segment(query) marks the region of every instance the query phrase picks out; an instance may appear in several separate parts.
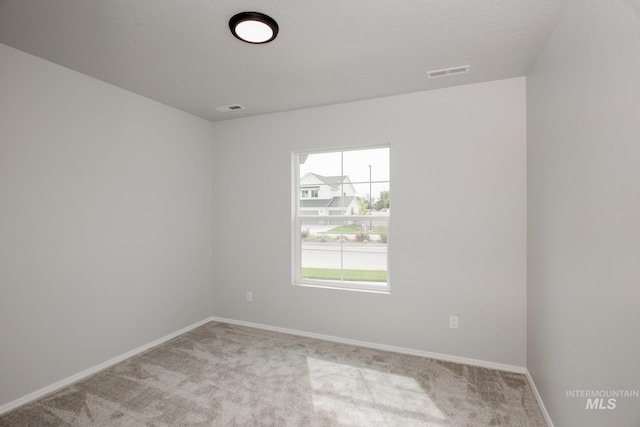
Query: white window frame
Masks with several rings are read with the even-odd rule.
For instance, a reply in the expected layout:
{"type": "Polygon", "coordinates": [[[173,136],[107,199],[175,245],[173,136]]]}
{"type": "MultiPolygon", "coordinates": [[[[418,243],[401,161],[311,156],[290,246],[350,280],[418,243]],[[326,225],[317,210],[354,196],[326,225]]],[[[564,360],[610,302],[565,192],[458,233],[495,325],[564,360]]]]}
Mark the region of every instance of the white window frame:
{"type": "MultiPolygon", "coordinates": [[[[326,153],[355,151],[380,148],[389,148],[389,163],[391,163],[391,156],[390,143],[385,145],[363,146],[343,148],[298,151],[292,152],[292,266],[292,281],[294,285],[326,288],[333,289],[382,293],[386,294],[390,293],[391,274],[389,263],[391,220],[391,216],[376,217],[376,220],[386,221],[387,235],[387,282],[363,282],[324,280],[302,278],[302,238],[301,233],[303,220],[307,218],[349,221],[370,221],[373,217],[369,215],[315,215],[307,215],[301,214],[300,207],[301,194],[300,177],[300,156],[315,154],[326,153]]],[[[390,175],[387,181],[382,181],[391,183],[390,175]]]]}

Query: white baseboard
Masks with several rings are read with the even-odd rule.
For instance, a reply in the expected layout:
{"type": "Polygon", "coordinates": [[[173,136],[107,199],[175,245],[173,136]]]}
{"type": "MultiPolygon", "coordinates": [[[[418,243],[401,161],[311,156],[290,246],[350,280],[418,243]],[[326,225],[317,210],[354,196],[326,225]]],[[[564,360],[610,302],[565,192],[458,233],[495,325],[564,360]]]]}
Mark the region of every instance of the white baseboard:
{"type": "Polygon", "coordinates": [[[125,353],[115,357],[107,361],[52,384],[15,400],[4,405],[0,406],[0,415],[11,410],[35,400],[80,380],[84,378],[149,349],[165,342],[206,323],[210,322],[213,318],[208,318],[186,327],[125,353]]]}
{"type": "Polygon", "coordinates": [[[535,396],[539,406],[542,412],[548,427],[555,427],[548,413],[540,395],[536,387],[532,377],[527,369],[525,373],[526,376],[535,396]]]}
{"type": "Polygon", "coordinates": [[[355,340],[333,336],[313,333],[304,331],[278,327],[255,323],[217,317],[209,318],[214,321],[250,327],[266,330],[328,341],[393,352],[457,363],[522,374],[526,374],[526,368],[517,366],[503,364],[492,362],[431,352],[387,345],[355,340]]]}
{"type": "Polygon", "coordinates": [[[523,374],[527,376],[549,426],[554,427],[531,378],[526,368],[492,362],[419,350],[362,341],[327,335],[237,320],[217,317],[210,317],[205,319],[104,362],[17,399],[4,405],[0,406],[0,414],[4,413],[42,397],[129,358],[176,337],[206,323],[213,321],[250,327],[271,331],[357,346],[440,360],[498,370],[523,374]]]}

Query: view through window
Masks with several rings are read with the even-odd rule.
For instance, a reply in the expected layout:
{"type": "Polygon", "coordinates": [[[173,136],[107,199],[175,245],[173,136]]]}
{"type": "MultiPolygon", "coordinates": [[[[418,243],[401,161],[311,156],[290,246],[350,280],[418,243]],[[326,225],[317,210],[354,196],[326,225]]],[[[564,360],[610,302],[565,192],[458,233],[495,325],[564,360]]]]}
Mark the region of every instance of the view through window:
{"type": "Polygon", "coordinates": [[[294,219],[294,283],[363,290],[389,291],[388,252],[390,200],[389,146],[358,149],[296,153],[294,159],[296,185],[294,191],[295,214],[294,219]]]}

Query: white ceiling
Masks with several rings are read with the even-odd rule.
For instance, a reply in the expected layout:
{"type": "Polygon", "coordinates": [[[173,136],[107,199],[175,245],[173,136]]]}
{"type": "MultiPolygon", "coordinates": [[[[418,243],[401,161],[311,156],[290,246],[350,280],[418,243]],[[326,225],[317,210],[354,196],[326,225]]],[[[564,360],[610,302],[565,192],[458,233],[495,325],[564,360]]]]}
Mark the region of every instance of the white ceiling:
{"type": "Polygon", "coordinates": [[[526,75],[548,35],[565,0],[147,0],[0,0],[0,42],[26,52],[212,121],[311,107],[526,75]],[[258,11],[268,14],[279,23],[280,33],[274,42],[264,45],[250,45],[235,39],[229,31],[228,20],[240,11],[258,11]],[[428,80],[426,71],[471,64],[470,74],[428,80]],[[247,109],[221,113],[215,107],[240,103],[247,109]]]}

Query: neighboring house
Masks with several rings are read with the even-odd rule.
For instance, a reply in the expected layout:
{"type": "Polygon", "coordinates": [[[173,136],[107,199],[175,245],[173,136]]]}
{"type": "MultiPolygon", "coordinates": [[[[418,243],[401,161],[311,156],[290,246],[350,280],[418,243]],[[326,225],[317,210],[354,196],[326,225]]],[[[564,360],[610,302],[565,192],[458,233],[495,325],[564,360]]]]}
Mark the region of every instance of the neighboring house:
{"type": "Polygon", "coordinates": [[[300,206],[301,214],[305,215],[353,215],[358,213],[359,207],[356,197],[357,193],[355,188],[347,176],[334,176],[328,177],[308,172],[300,179],[300,206]]]}

